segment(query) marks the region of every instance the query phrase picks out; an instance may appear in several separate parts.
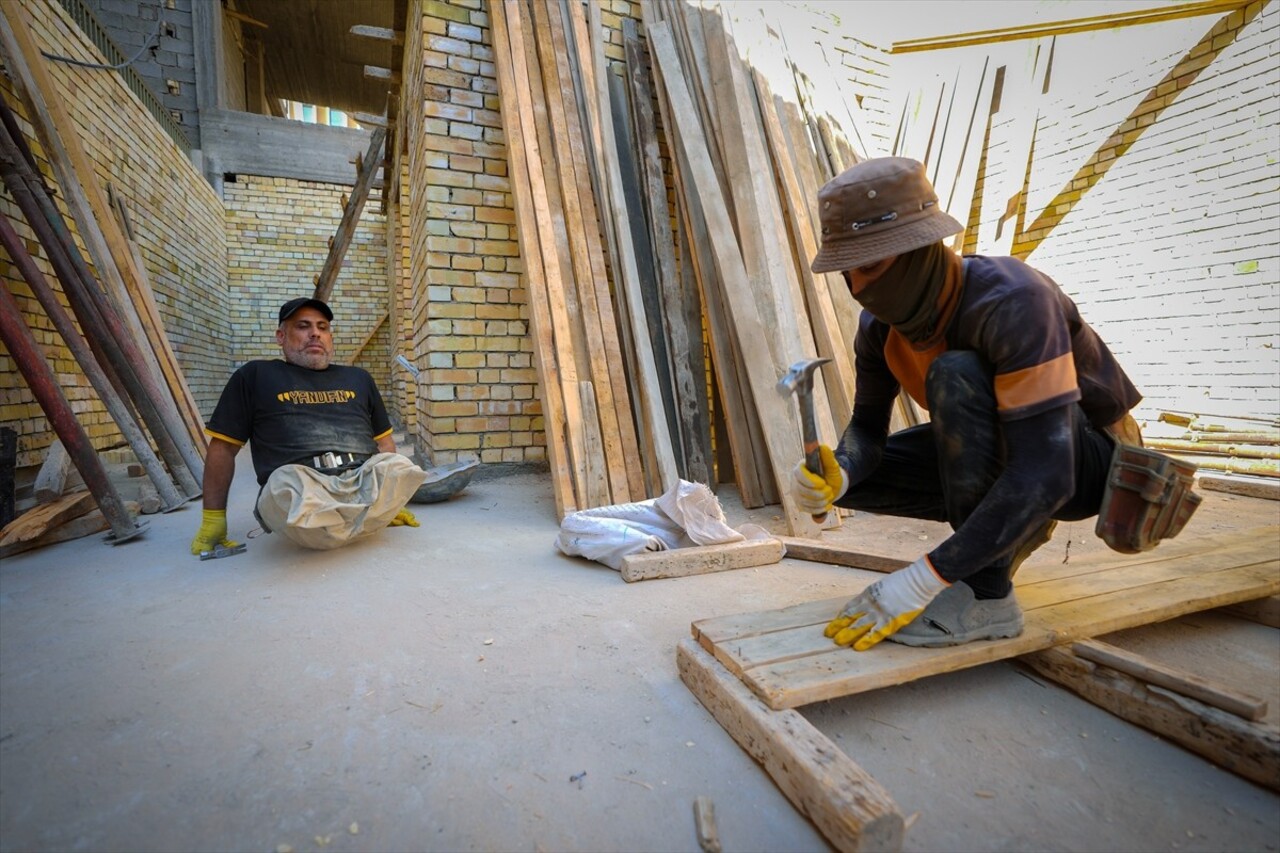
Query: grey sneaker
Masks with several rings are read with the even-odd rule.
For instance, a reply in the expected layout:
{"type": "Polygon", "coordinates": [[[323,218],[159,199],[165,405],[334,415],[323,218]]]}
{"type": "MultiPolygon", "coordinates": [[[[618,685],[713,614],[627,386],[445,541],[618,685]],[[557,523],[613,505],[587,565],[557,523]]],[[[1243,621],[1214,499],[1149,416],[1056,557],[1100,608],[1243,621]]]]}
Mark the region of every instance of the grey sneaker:
{"type": "Polygon", "coordinates": [[[978,640],[1015,637],[1022,633],[1024,624],[1022,612],[1013,592],[1001,599],[976,600],[972,588],[962,582],[956,582],[937,596],[917,618],[886,639],[913,647],[942,647],[958,645],[978,640]]]}

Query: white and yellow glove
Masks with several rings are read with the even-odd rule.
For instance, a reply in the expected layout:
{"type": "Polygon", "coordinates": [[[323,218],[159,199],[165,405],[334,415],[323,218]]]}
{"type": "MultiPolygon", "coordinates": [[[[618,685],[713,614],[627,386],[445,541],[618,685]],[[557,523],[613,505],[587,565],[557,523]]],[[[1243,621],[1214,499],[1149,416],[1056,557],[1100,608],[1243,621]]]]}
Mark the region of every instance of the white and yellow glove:
{"type": "Polygon", "coordinates": [[[814,516],[821,515],[830,511],[834,502],[844,495],[848,488],[850,478],[838,463],[831,448],[825,445],[818,446],[822,469],[821,473],[809,471],[802,459],[793,470],[792,493],[799,508],[814,516]]]}
{"type": "Polygon", "coordinates": [[[925,555],[905,568],[897,571],[871,585],[848,602],[836,617],[827,625],[824,634],[838,645],[845,646],[852,644],[855,651],[865,651],[913,621],[934,598],[950,585],[939,576],[925,555]]]}
{"type": "Polygon", "coordinates": [[[413,513],[406,509],[401,510],[388,524],[388,526],[402,526],[419,527],[420,525],[413,513]]]}
{"type": "Polygon", "coordinates": [[[215,550],[219,546],[225,548],[235,547],[238,543],[227,539],[227,532],[226,511],[205,509],[202,513],[202,523],[191,544],[191,553],[198,556],[203,552],[215,550]]]}

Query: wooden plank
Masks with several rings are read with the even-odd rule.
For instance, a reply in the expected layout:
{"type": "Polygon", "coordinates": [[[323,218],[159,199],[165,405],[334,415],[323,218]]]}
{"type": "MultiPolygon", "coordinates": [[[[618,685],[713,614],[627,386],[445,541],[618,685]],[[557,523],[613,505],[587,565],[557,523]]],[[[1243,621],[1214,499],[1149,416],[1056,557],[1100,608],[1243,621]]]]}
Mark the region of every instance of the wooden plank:
{"type": "Polygon", "coordinates": [[[1052,648],[1021,656],[1018,662],[1116,715],[1172,741],[1255,783],[1280,791],[1280,729],[1254,722],[1183,696],[1147,685],[1127,674],[1096,665],[1073,654],[1065,648],[1052,648]]]}
{"type": "Polygon", "coordinates": [[[349,31],[350,35],[362,38],[389,43],[393,45],[404,45],[404,32],[390,28],[370,25],[353,25],[349,31]]]}
{"type": "Polygon", "coordinates": [[[842,334],[833,304],[827,291],[828,276],[815,276],[809,267],[818,250],[815,227],[795,169],[768,82],[760,72],[756,70],[754,79],[765,129],[773,157],[799,255],[796,267],[804,294],[803,302],[812,320],[812,328],[817,354],[833,361],[822,368],[821,378],[829,403],[831,416],[820,425],[820,433],[824,442],[833,447],[853,407],[854,371],[849,346],[842,334]]]}
{"type": "Polygon", "coordinates": [[[1280,500],[1280,482],[1244,476],[1216,475],[1203,473],[1197,475],[1196,482],[1204,490],[1272,500],[1280,500]]]}
{"type": "MultiPolygon", "coordinates": [[[[7,559],[18,554],[50,545],[79,538],[110,529],[109,522],[100,510],[94,509],[86,514],[63,523],[34,538],[0,546],[0,559],[7,559]]],[[[130,508],[130,502],[125,502],[126,509],[130,508]]]]}
{"type": "Polygon", "coordinates": [[[1277,529],[1268,527],[1269,535],[1241,534],[1235,546],[1098,570],[1097,564],[1074,567],[1079,574],[1018,585],[1017,592],[1026,614],[1026,628],[1020,637],[939,649],[917,649],[886,642],[863,654],[833,647],[820,628],[845,604],[848,595],[770,612],[696,621],[692,629],[698,641],[774,708],[791,707],[882,687],[1034,651],[1071,640],[1081,639],[1280,592],[1280,563],[1273,546],[1277,529]]]}
{"type": "Polygon", "coordinates": [[[590,186],[577,110],[565,105],[576,101],[574,84],[564,59],[567,49],[559,6],[532,4],[535,38],[542,72],[551,142],[557,156],[547,161],[548,185],[558,182],[573,280],[566,285],[576,296],[570,303],[576,329],[581,332],[581,344],[575,347],[580,375],[590,375],[595,418],[583,417],[584,428],[597,432],[602,473],[607,476],[602,503],[590,502],[587,507],[629,502],[642,497],[643,483],[630,483],[627,467],[627,454],[635,449],[625,378],[611,374],[611,363],[620,367],[620,350],[608,295],[606,274],[599,239],[599,223],[590,186]],[[624,429],[631,434],[631,442],[623,442],[624,429]],[[615,399],[615,394],[621,394],[621,407],[615,399]]]}
{"type": "Polygon", "coordinates": [[[1135,678],[1145,683],[1165,688],[1250,721],[1258,721],[1267,714],[1267,701],[1235,690],[1205,678],[1167,666],[1137,653],[1097,640],[1075,642],[1070,649],[1076,656],[1135,678]]]}
{"type": "Polygon", "coordinates": [[[33,492],[38,502],[46,503],[61,497],[66,486],[68,475],[72,468],[71,460],[61,440],[57,439],[51,445],[34,482],[33,492]]]}
{"type": "MultiPolygon", "coordinates": [[[[759,416],[749,405],[750,392],[746,382],[740,379],[740,366],[734,350],[732,324],[725,306],[712,255],[706,222],[696,196],[686,192],[684,175],[689,173],[686,156],[673,144],[671,155],[676,165],[674,172],[679,253],[684,287],[698,286],[704,311],[715,379],[721,405],[719,411],[725,430],[719,437],[732,456],[734,476],[744,508],[751,509],[776,501],[777,492],[771,478],[761,478],[759,468],[766,454],[753,452],[753,434],[759,434],[759,416]]],[[[656,88],[664,128],[674,127],[665,90],[656,88]]],[[[728,482],[725,472],[721,469],[719,479],[728,482]]]]}
{"type": "Polygon", "coordinates": [[[653,94],[634,19],[623,18],[623,29],[633,112],[640,173],[657,281],[661,292],[661,309],[666,331],[666,347],[675,387],[676,420],[683,428],[681,434],[684,479],[710,484],[712,478],[710,422],[701,335],[693,336],[691,319],[700,316],[697,294],[683,289],[676,264],[674,235],[672,231],[652,101],[653,94]]]}
{"type": "Polygon", "coordinates": [[[1225,613],[1272,628],[1280,629],[1280,596],[1271,596],[1250,601],[1245,601],[1222,608],[1225,613]]]}
{"type": "MultiPolygon", "coordinates": [[[[1179,579],[1186,575],[1186,559],[1152,561],[1126,567],[1124,571],[1104,564],[1101,571],[1085,570],[1075,575],[1029,584],[1020,584],[1017,589],[1018,600],[1028,616],[1042,608],[1057,606],[1064,602],[1091,601],[1107,594],[1119,593],[1179,579]]],[[[843,602],[839,602],[822,614],[809,614],[816,620],[784,628],[776,627],[767,632],[754,629],[749,634],[732,638],[733,654],[729,669],[741,671],[829,651],[832,647],[829,640],[814,628],[823,626],[839,609],[843,602]]],[[[1211,550],[1192,557],[1199,572],[1211,572],[1253,563],[1268,556],[1255,547],[1211,550]]]]}
{"type": "Polygon", "coordinates": [[[342,268],[347,250],[352,240],[381,162],[381,153],[386,137],[386,128],[376,128],[370,133],[367,151],[357,165],[357,178],[346,204],[337,230],[329,245],[329,249],[315,285],[315,298],[325,302],[330,299],[338,276],[342,268]]]}
{"type": "Polygon", "coordinates": [[[882,572],[891,572],[908,566],[911,561],[884,557],[826,543],[821,541],[794,537],[780,537],[786,549],[786,557],[813,562],[818,562],[882,572]]]}
{"type": "Polygon", "coordinates": [[[509,140],[509,153],[522,144],[534,217],[534,230],[526,235],[536,239],[544,274],[542,285],[546,293],[557,367],[562,390],[564,428],[569,450],[570,470],[574,485],[573,503],[579,508],[586,508],[585,462],[582,429],[583,414],[581,409],[571,310],[575,305],[568,283],[571,273],[559,244],[563,230],[563,217],[555,215],[559,205],[558,196],[553,197],[553,185],[548,185],[544,168],[553,154],[542,147],[546,124],[544,98],[537,82],[539,75],[536,56],[528,53],[533,33],[527,31],[523,2],[505,5],[518,108],[522,117],[520,124],[521,138],[509,140]]]}
{"type": "Polygon", "coordinates": [[[601,12],[599,0],[590,0],[588,7],[595,76],[596,96],[600,112],[601,152],[609,190],[608,196],[616,229],[619,257],[614,259],[620,274],[618,284],[627,305],[639,372],[637,379],[644,428],[652,440],[656,456],[653,462],[659,487],[664,492],[679,480],[669,433],[666,427],[667,418],[660,390],[639,287],[639,276],[634,245],[631,240],[630,212],[623,202],[623,190],[618,169],[618,152],[612,122],[603,119],[611,114],[611,98],[606,77],[608,69],[603,50],[601,12]]]}
{"type": "MultiPolygon", "coordinates": [[[[799,430],[794,409],[784,410],[774,387],[780,372],[765,348],[758,346],[765,333],[741,256],[736,250],[736,244],[723,199],[711,168],[705,140],[693,114],[693,107],[667,25],[658,24],[650,28],[650,42],[672,110],[674,134],[688,161],[692,185],[700,199],[711,236],[711,245],[726,295],[753,395],[759,409],[770,462],[776,482],[782,483],[802,453],[799,430]],[[771,398],[775,405],[769,406],[761,401],[771,398]]],[[[798,507],[790,490],[783,488],[780,495],[789,531],[792,535],[813,533],[817,528],[810,515],[798,507]]]]}
{"type": "Polygon", "coordinates": [[[0,547],[11,545],[36,539],[61,524],[85,514],[96,508],[96,503],[91,493],[87,491],[82,491],[63,496],[50,502],[41,504],[14,519],[0,531],[0,547]]]}
{"type": "Polygon", "coordinates": [[[383,81],[394,86],[398,86],[401,81],[400,73],[385,67],[365,65],[363,67],[364,78],[383,81]]]}
{"type": "Polygon", "coordinates": [[[581,202],[596,227],[587,229],[591,276],[590,283],[595,289],[595,302],[604,336],[606,357],[618,425],[623,445],[629,490],[637,499],[647,492],[642,455],[642,443],[637,435],[633,396],[627,377],[636,373],[629,333],[630,323],[622,299],[615,305],[606,268],[601,232],[609,246],[609,257],[618,257],[613,221],[601,217],[601,211],[608,209],[609,188],[602,176],[600,116],[595,101],[595,74],[585,16],[581,3],[565,0],[560,4],[561,18],[566,24],[565,51],[576,86],[582,94],[576,97],[577,120],[569,123],[573,153],[580,158],[578,171],[581,202]]]}
{"type": "Polygon", "coordinates": [[[696,644],[686,639],[677,645],[677,661],[681,679],[733,739],[766,770],[784,794],[801,813],[808,817],[838,851],[901,850],[905,822],[892,798],[880,784],[797,712],[791,710],[775,711],[765,705],[696,644]]]}
{"type": "MultiPolygon", "coordinates": [[[[501,111],[517,216],[531,328],[535,343],[534,360],[542,400],[549,462],[557,511],[560,518],[578,509],[577,480],[573,466],[564,395],[565,384],[554,339],[555,322],[552,316],[546,269],[542,257],[539,221],[543,213],[535,199],[528,153],[537,163],[538,151],[527,152],[524,142],[526,133],[524,116],[531,117],[519,92],[528,83],[521,35],[512,36],[506,21],[507,4],[500,0],[492,0],[489,4],[500,96],[505,100],[501,111]]],[[[576,414],[579,408],[578,396],[575,389],[572,404],[576,414]]],[[[559,276],[558,265],[552,274],[559,276]]]]}
{"type": "Polygon", "coordinates": [[[605,466],[606,455],[596,405],[596,393],[590,381],[579,381],[579,388],[583,419],[584,477],[586,492],[584,506],[588,508],[610,505],[611,500],[609,480],[605,466]]]}
{"type": "Polygon", "coordinates": [[[748,540],[718,545],[699,546],[661,551],[636,553],[623,558],[620,569],[623,580],[629,582],[653,579],[682,577],[779,563],[785,551],[780,540],[772,539],[748,540]]]}

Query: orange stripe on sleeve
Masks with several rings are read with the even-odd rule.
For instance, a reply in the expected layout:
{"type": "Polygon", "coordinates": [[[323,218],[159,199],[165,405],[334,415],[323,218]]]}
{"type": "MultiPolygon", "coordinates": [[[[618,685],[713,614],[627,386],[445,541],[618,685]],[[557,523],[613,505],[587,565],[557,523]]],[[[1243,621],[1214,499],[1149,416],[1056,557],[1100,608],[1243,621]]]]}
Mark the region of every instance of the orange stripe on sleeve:
{"type": "Polygon", "coordinates": [[[1077,377],[1072,354],[1068,352],[1049,361],[1024,369],[995,376],[994,384],[998,410],[1002,412],[1028,407],[1077,390],[1077,377]]]}
{"type": "Polygon", "coordinates": [[[374,440],[375,442],[386,436],[390,435],[394,432],[394,428],[389,428],[381,434],[374,436],[374,440]]]}

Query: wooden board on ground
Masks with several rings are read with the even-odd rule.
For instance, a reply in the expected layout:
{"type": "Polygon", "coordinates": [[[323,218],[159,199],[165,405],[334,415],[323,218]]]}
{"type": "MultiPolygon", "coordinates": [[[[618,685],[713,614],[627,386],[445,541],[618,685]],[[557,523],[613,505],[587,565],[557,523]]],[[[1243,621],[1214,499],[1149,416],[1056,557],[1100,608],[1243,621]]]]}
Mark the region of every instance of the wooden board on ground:
{"type": "Polygon", "coordinates": [[[863,654],[832,646],[821,630],[852,594],[866,585],[864,578],[844,596],[770,611],[700,620],[692,624],[694,638],[774,709],[789,708],[912,681],[919,678],[1022,655],[1068,642],[1280,593],[1280,558],[1275,547],[1280,528],[1271,527],[1227,536],[1209,537],[1165,544],[1153,552],[1110,560],[1037,567],[1018,576],[1017,595],[1026,615],[1026,628],[1019,637],[938,649],[917,649],[886,642],[863,654]]]}
{"type": "Polygon", "coordinates": [[[784,547],[778,539],[752,539],[719,545],[698,546],[671,550],[636,553],[623,558],[620,569],[623,580],[630,582],[652,579],[681,577],[778,563],[784,555],[784,547]]]}
{"type": "Polygon", "coordinates": [[[887,790],[796,711],[775,711],[769,709],[716,661],[691,640],[681,640],[676,650],[680,678],[738,744],[763,766],[795,807],[810,819],[836,848],[842,851],[901,849],[905,821],[887,790]]]}
{"type": "MultiPolygon", "coordinates": [[[[58,525],[31,539],[0,544],[0,559],[7,559],[23,552],[40,548],[45,546],[75,539],[108,530],[110,525],[100,510],[93,509],[86,514],[58,525]]],[[[126,509],[131,509],[127,502],[126,509]]]]}
{"type": "Polygon", "coordinates": [[[1081,658],[1064,647],[1039,651],[1022,657],[1018,660],[1038,674],[1063,686],[1090,702],[1126,720],[1156,733],[1247,779],[1275,790],[1280,790],[1280,730],[1266,724],[1252,721],[1178,693],[1151,685],[1143,680],[1081,658]]]}
{"type": "Polygon", "coordinates": [[[16,518],[0,531],[0,547],[7,546],[36,539],[61,524],[85,514],[96,508],[96,504],[90,492],[82,491],[63,496],[38,506],[16,518]]]}

